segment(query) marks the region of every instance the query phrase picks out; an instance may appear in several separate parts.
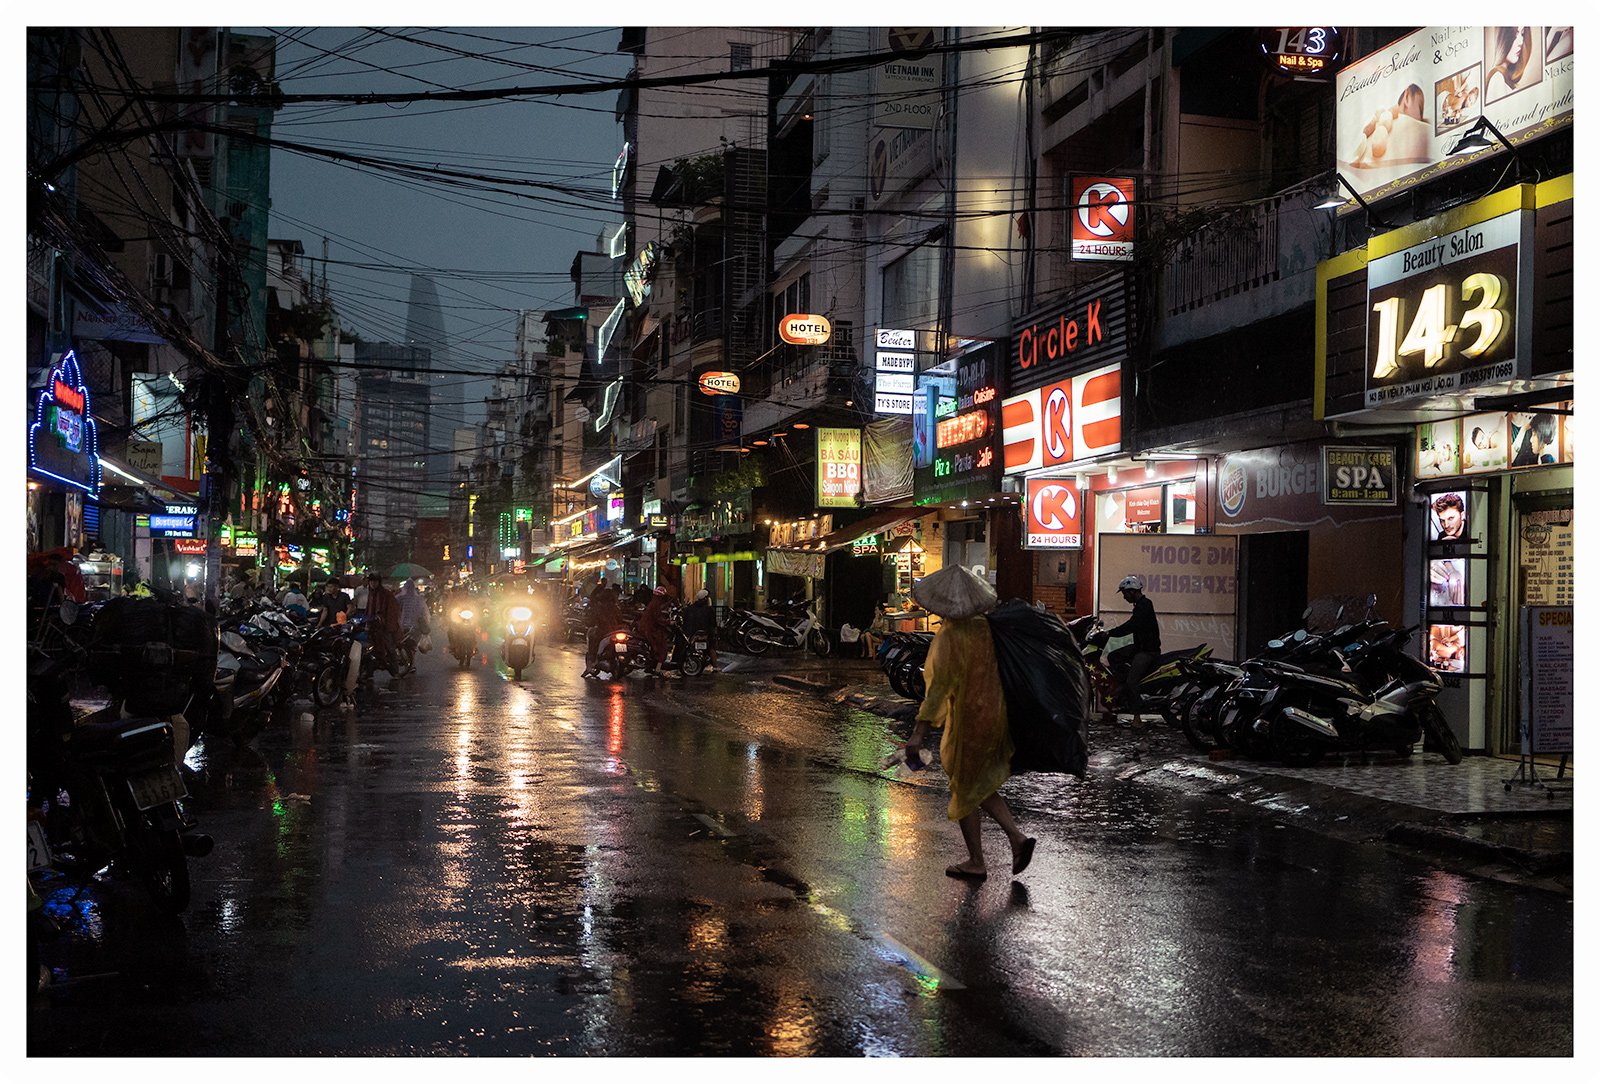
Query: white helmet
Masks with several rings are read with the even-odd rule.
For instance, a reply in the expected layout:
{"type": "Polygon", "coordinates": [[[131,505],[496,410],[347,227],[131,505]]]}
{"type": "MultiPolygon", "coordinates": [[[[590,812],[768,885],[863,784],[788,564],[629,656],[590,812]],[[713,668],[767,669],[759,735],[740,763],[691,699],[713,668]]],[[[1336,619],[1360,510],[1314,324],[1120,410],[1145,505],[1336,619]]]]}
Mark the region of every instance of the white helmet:
{"type": "Polygon", "coordinates": [[[1121,580],[1116,589],[1120,592],[1130,589],[1143,592],[1143,585],[1142,581],[1138,576],[1130,575],[1121,580]]]}

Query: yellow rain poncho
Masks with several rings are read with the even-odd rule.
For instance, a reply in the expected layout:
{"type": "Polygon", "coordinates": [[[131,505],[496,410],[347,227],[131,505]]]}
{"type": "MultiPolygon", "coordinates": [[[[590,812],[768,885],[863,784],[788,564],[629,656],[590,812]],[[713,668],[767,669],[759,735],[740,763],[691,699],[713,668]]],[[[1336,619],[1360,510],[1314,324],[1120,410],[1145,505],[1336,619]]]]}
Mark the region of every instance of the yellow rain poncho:
{"type": "Polygon", "coordinates": [[[1014,749],[1007,721],[1005,705],[989,624],[983,616],[946,620],[930,646],[924,669],[927,691],[917,718],[943,730],[939,755],[950,784],[949,820],[958,820],[976,811],[980,802],[996,791],[1010,775],[1009,765],[1014,749]]]}

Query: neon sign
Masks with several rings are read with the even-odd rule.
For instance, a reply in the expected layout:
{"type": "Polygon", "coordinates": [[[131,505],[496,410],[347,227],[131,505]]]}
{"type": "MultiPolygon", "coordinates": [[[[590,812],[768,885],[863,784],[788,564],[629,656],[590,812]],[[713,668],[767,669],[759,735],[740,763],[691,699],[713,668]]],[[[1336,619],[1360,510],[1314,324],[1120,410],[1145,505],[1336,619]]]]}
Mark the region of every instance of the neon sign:
{"type": "Polygon", "coordinates": [[[97,493],[101,484],[97,428],[90,409],[89,395],[74,351],[68,351],[48,376],[47,389],[40,394],[36,404],[35,419],[29,430],[29,467],[34,471],[91,494],[97,493]]]}
{"type": "Polygon", "coordinates": [[[988,422],[987,411],[976,410],[939,422],[936,428],[936,446],[942,449],[980,439],[988,433],[988,422]]]}

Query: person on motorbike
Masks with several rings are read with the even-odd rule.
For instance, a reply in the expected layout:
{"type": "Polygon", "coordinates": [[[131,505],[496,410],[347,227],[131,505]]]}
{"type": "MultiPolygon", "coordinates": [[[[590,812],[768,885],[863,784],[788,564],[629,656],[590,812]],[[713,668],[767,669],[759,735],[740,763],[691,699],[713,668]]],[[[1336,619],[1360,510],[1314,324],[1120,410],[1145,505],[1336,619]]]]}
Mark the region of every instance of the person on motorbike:
{"type": "Polygon", "coordinates": [[[1150,671],[1161,652],[1160,629],[1152,603],[1143,593],[1143,582],[1137,575],[1128,575],[1118,585],[1118,590],[1133,608],[1128,621],[1107,631],[1110,636],[1133,635],[1133,643],[1112,651],[1107,659],[1115,671],[1126,667],[1122,681],[1127,706],[1135,716],[1135,724],[1139,726],[1143,702],[1139,684],[1150,671]]]}
{"type": "Polygon", "coordinates": [[[310,605],[310,600],[301,590],[298,582],[291,581],[284,595],[282,604],[285,611],[303,617],[309,613],[310,605]]]}
{"type": "Polygon", "coordinates": [[[611,587],[602,579],[589,596],[588,614],[589,618],[585,678],[593,673],[597,655],[601,644],[607,636],[622,625],[615,589],[611,587]]]}
{"type": "Polygon", "coordinates": [[[686,639],[691,645],[697,635],[702,633],[706,636],[709,652],[709,661],[704,670],[715,671],[717,667],[715,615],[711,604],[708,590],[700,589],[694,602],[686,608],[682,616],[682,628],[686,639]]]}
{"type": "Polygon", "coordinates": [[[414,581],[409,579],[402,584],[398,596],[400,621],[403,634],[408,634],[419,640],[429,631],[428,610],[422,595],[417,589],[414,581]]]}
{"type": "Polygon", "coordinates": [[[652,660],[652,674],[660,676],[669,651],[668,640],[669,629],[667,617],[670,600],[666,587],[656,586],[645,605],[640,621],[639,628],[651,650],[652,660]]]}
{"type": "Polygon", "coordinates": [[[370,573],[365,584],[367,590],[365,612],[371,620],[368,627],[375,658],[380,666],[394,675],[398,668],[393,655],[393,648],[397,644],[401,631],[400,603],[394,594],[386,589],[379,573],[370,573]]]}

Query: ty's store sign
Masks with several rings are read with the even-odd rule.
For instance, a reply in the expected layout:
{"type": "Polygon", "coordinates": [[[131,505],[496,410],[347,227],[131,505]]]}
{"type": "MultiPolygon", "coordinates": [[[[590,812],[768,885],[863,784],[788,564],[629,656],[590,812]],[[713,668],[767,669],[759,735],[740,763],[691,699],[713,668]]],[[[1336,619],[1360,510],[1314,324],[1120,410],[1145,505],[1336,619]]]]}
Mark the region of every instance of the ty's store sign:
{"type": "Polygon", "coordinates": [[[1064,464],[1121,450],[1121,364],[1116,364],[1002,400],[1003,454],[1004,474],[1013,474],[1064,464]]]}

